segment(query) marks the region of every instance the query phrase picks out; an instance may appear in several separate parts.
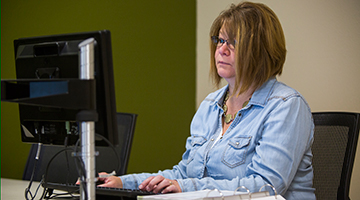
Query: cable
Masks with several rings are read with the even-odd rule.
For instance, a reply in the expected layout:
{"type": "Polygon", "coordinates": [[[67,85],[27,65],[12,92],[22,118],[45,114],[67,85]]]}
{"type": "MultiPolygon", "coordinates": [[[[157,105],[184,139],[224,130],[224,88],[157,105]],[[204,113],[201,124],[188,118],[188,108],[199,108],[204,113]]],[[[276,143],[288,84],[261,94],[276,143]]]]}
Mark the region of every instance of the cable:
{"type": "MultiPolygon", "coordinates": [[[[35,160],[33,169],[29,183],[28,187],[25,190],[25,199],[29,200],[28,196],[29,194],[31,198],[29,199],[33,200],[35,197],[37,193],[38,189],[36,191],[35,195],[32,195],[31,190],[30,191],[32,184],[36,171],[37,164],[40,156],[40,152],[42,144],[43,143],[38,143],[37,152],[35,158],[35,160]]],[[[39,137],[39,142],[40,140],[40,135],[39,137]]]]}
{"type": "Polygon", "coordinates": [[[117,159],[117,168],[116,172],[119,172],[121,167],[121,163],[120,158],[116,150],[116,149],[112,143],[102,135],[96,133],[95,135],[99,137],[105,141],[111,148],[115,154],[115,155],[117,159]]]}
{"type": "Polygon", "coordinates": [[[35,192],[34,197],[35,198],[42,183],[42,180],[41,180],[35,192]]]}
{"type": "Polygon", "coordinates": [[[47,180],[47,175],[49,167],[51,163],[54,159],[54,158],[60,154],[61,153],[68,150],[73,150],[70,148],[67,148],[63,149],[58,152],[52,157],[47,165],[44,176],[44,182],[46,186],[47,180]]]}
{"type": "Polygon", "coordinates": [[[52,196],[49,196],[45,198],[48,199],[55,199],[53,198],[58,199],[79,199],[80,196],[76,196],[71,194],[73,193],[56,193],[52,194],[52,196]],[[65,196],[66,195],[72,195],[69,197],[70,196],[65,196]],[[66,197],[61,197],[59,196],[64,196],[66,197]]]}
{"type": "Polygon", "coordinates": [[[43,176],[44,188],[45,188],[43,193],[42,197],[43,199],[45,193],[45,196],[47,192],[51,193],[53,192],[49,192],[48,188],[47,187],[47,180],[49,167],[53,160],[61,153],[68,150],[73,150],[70,148],[65,148],[63,149],[58,152],[52,157],[48,163],[46,168],[45,173],[43,176]]]}

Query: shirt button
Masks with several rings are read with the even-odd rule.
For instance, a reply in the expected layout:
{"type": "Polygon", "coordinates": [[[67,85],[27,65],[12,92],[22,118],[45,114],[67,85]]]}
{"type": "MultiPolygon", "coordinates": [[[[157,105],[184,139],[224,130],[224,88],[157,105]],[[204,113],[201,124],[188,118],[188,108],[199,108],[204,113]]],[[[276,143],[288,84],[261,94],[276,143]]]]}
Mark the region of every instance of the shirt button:
{"type": "Polygon", "coordinates": [[[239,145],[239,142],[236,142],[236,145],[239,145]]]}
{"type": "Polygon", "coordinates": [[[211,141],[214,141],[214,139],[211,139],[211,141]]]}

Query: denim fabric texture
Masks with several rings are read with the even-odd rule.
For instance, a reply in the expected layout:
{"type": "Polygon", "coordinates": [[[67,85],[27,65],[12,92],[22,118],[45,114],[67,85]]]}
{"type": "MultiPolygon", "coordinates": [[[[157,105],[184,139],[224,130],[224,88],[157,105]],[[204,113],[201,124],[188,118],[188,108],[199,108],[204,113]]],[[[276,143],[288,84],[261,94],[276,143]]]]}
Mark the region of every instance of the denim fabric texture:
{"type": "Polygon", "coordinates": [[[234,190],[240,186],[244,186],[252,192],[257,192],[264,184],[271,184],[276,188],[277,192],[289,200],[298,199],[305,199],[310,200],[315,199],[314,190],[312,186],[313,175],[311,146],[313,141],[314,126],[310,108],[302,95],[290,87],[276,80],[276,78],[271,78],[254,92],[249,103],[237,113],[236,117],[221,139],[216,140],[222,132],[223,99],[228,88],[226,86],[207,96],[194,116],[191,125],[191,135],[187,138],[185,151],[180,162],[171,169],[160,171],[156,173],[145,173],[120,176],[123,182],[124,188],[137,189],[139,184],[148,177],[159,174],[169,179],[176,179],[183,192],[207,189],[234,190]]]}

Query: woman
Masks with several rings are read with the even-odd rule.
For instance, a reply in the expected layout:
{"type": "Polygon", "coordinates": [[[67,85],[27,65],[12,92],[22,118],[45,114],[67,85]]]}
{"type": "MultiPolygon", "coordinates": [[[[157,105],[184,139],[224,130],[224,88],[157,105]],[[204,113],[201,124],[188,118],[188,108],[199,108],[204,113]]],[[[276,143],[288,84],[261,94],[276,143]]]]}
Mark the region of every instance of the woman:
{"type": "Polygon", "coordinates": [[[136,174],[105,178],[103,186],[146,190],[158,193],[195,191],[205,189],[234,190],[240,186],[244,186],[252,192],[257,192],[264,184],[271,184],[276,188],[277,192],[289,200],[294,199],[315,199],[314,190],[312,186],[313,175],[311,146],[313,139],[313,124],[310,108],[302,96],[295,90],[276,80],[275,76],[281,74],[286,55],[285,41],[283,31],[280,23],[273,11],[263,4],[243,2],[224,11],[214,21],[210,31],[211,41],[211,75],[216,85],[223,79],[227,80],[227,85],[213,93],[209,94],[201,104],[191,123],[191,136],[187,139],[185,152],[181,161],[171,169],[152,174],[148,173],[136,174]]]}

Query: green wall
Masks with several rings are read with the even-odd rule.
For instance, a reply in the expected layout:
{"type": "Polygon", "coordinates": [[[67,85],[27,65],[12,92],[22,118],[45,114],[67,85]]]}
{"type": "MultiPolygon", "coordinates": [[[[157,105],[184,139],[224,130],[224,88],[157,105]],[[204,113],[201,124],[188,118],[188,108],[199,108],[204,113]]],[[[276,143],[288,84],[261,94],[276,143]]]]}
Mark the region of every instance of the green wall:
{"type": "MultiPolygon", "coordinates": [[[[108,0],[65,0],[57,1],[39,0],[35,1],[13,0],[2,0],[1,5],[1,79],[12,79],[16,77],[15,72],[13,40],[17,38],[107,29],[111,31],[115,82],[117,111],[134,113],[139,114],[129,163],[128,172],[153,172],[171,167],[179,161],[184,150],[186,138],[189,134],[189,127],[191,119],[195,111],[195,72],[196,4],[195,0],[108,0]]],[[[1,177],[21,179],[30,144],[21,143],[19,119],[17,104],[1,102],[1,177]]]]}

